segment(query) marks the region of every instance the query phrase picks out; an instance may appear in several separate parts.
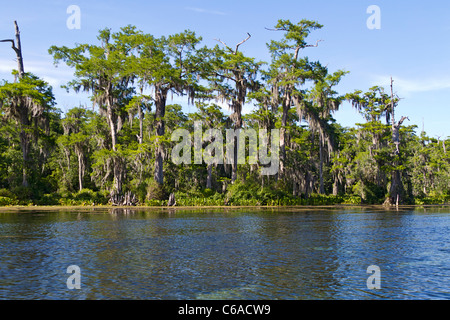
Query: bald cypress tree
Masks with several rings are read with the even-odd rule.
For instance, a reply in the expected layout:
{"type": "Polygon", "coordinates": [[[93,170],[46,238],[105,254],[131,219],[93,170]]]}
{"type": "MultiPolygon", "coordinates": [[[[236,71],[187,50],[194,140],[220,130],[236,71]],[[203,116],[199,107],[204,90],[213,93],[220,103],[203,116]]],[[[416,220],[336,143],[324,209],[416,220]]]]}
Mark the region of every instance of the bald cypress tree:
{"type": "MultiPolygon", "coordinates": [[[[242,110],[247,98],[248,93],[257,89],[258,85],[256,80],[258,71],[262,63],[251,57],[245,56],[239,48],[252,37],[248,32],[248,36],[233,48],[227,45],[223,40],[215,39],[222,43],[223,47],[216,46],[213,50],[212,69],[208,78],[210,83],[211,90],[216,93],[217,100],[227,103],[233,113],[230,116],[235,130],[240,130],[243,124],[242,119],[242,110]]],[[[234,138],[234,153],[233,155],[231,180],[232,184],[237,178],[237,164],[238,160],[237,137],[234,138]]]]}
{"type": "Polygon", "coordinates": [[[124,161],[117,134],[121,130],[127,114],[125,108],[129,101],[134,90],[131,86],[134,76],[128,67],[131,54],[136,48],[136,38],[141,32],[134,27],[128,26],[115,33],[111,33],[110,28],[101,30],[98,35],[99,45],[79,44],[73,48],[52,46],[48,52],[53,55],[56,64],[61,61],[74,68],[74,75],[75,79],[68,84],[68,88],[73,88],[76,92],[83,91],[90,93],[93,103],[99,107],[99,111],[106,119],[110,132],[110,148],[107,161],[111,163],[113,170],[113,185],[111,189],[111,199],[113,203],[117,203],[123,192],[122,188],[124,175],[124,161]]]}
{"type": "MultiPolygon", "coordinates": [[[[268,73],[267,80],[271,87],[273,105],[280,105],[282,110],[280,136],[280,177],[285,173],[286,151],[286,133],[289,110],[295,106],[300,112],[303,106],[302,102],[304,98],[304,90],[303,86],[307,80],[312,80],[319,73],[322,68],[319,63],[310,62],[308,58],[300,56],[301,50],[310,47],[317,47],[320,40],[313,45],[307,43],[306,39],[312,31],[324,27],[315,21],[306,20],[302,20],[295,24],[288,20],[279,20],[274,29],[268,29],[268,30],[284,32],[282,39],[278,41],[273,40],[267,45],[272,56],[272,61],[268,73]]],[[[301,111],[299,116],[302,117],[301,111]]]]}

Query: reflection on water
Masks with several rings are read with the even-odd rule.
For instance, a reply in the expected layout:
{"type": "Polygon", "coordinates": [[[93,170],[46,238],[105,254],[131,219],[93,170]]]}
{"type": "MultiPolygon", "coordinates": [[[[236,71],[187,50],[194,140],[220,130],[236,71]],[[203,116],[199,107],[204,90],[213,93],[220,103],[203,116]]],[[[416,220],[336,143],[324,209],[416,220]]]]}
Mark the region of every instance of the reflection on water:
{"type": "Polygon", "coordinates": [[[188,210],[92,209],[88,211],[47,211],[0,212],[0,299],[446,299],[450,298],[450,241],[450,216],[448,208],[408,209],[397,211],[384,211],[376,208],[326,209],[315,208],[285,209],[188,210]],[[81,290],[68,290],[66,268],[71,265],[78,265],[81,270],[81,290]],[[381,268],[381,290],[367,290],[367,268],[372,264],[381,268]]]}

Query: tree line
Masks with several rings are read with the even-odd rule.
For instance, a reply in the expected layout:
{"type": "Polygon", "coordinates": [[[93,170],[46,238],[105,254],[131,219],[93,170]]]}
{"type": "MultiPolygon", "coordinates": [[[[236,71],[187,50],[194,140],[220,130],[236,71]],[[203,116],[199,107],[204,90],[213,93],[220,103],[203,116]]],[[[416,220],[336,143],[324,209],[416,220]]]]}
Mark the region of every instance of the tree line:
{"type": "Polygon", "coordinates": [[[411,204],[418,203],[441,203],[450,199],[449,158],[446,152],[446,139],[429,138],[423,130],[418,136],[405,115],[398,117],[394,112],[400,100],[394,93],[394,79],[388,89],[379,86],[342,94],[336,91],[336,87],[348,72],[343,70],[331,71],[319,61],[310,61],[306,52],[321,44],[308,42],[309,33],[324,27],[316,21],[304,20],[294,23],[288,20],[279,20],[275,26],[267,31],[282,35],[280,40],[272,40],[266,45],[272,59],[267,63],[245,55],[241,49],[251,38],[250,33],[240,42],[231,46],[218,38],[215,47],[201,46],[202,38],[190,30],[167,36],[155,37],[129,25],[115,32],[107,28],[99,31],[97,44],[77,44],[72,47],[53,46],[48,50],[56,64],[64,63],[73,69],[73,79],[64,87],[69,91],[88,92],[94,107],[75,106],[63,114],[57,107],[51,86],[34,74],[25,72],[20,46],[20,33],[16,22],[16,38],[1,41],[11,43],[18,60],[18,70],[13,70],[14,82],[3,80],[0,86],[0,204],[65,204],[166,205],[171,194],[171,204],[184,205],[279,205],[357,203],[411,204]],[[235,130],[250,128],[256,131],[279,129],[279,167],[276,175],[261,175],[264,162],[238,164],[238,148],[236,143],[231,163],[174,164],[169,155],[177,142],[171,139],[172,131],[182,128],[194,133],[195,121],[201,121],[206,129],[235,130]],[[363,115],[365,122],[350,128],[340,126],[333,117],[345,100],[363,115]],[[195,112],[185,114],[181,105],[168,103],[173,95],[185,97],[187,102],[195,107],[195,112]],[[249,114],[242,113],[245,104],[251,104],[254,108],[249,114]],[[227,104],[232,114],[226,115],[220,105],[227,104]]]}

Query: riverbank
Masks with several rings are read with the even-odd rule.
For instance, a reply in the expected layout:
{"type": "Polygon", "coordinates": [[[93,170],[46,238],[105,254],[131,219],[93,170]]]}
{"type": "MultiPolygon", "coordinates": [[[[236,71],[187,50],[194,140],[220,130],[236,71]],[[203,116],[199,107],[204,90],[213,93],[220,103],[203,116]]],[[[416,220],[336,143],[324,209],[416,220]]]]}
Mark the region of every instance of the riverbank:
{"type": "Polygon", "coordinates": [[[357,208],[376,211],[380,210],[381,211],[400,211],[411,210],[419,208],[450,208],[450,204],[438,204],[416,205],[385,206],[383,205],[361,205],[340,204],[336,205],[318,205],[314,206],[310,205],[304,206],[174,206],[170,207],[166,206],[113,206],[109,205],[91,206],[57,206],[53,205],[43,206],[6,206],[0,207],[0,212],[35,211],[93,211],[112,210],[123,211],[127,210],[132,211],[160,211],[167,212],[191,210],[245,210],[272,210],[293,212],[297,211],[324,210],[348,209],[351,208],[357,209],[357,208]]]}
{"type": "MultiPolygon", "coordinates": [[[[388,195],[381,195],[377,197],[367,198],[354,194],[332,195],[320,194],[297,195],[275,188],[265,188],[249,186],[240,182],[230,186],[226,192],[219,193],[209,189],[170,192],[151,192],[149,197],[138,197],[127,203],[142,207],[167,207],[169,203],[168,199],[173,195],[177,207],[275,207],[284,206],[288,207],[303,206],[368,205],[383,205],[388,195]]],[[[56,192],[48,194],[32,194],[21,189],[12,191],[5,189],[0,189],[0,207],[7,206],[32,206],[78,207],[112,206],[109,192],[84,189],[77,192],[56,192]]],[[[444,194],[433,194],[425,197],[405,198],[402,203],[406,205],[441,205],[450,204],[450,195],[444,194]]]]}

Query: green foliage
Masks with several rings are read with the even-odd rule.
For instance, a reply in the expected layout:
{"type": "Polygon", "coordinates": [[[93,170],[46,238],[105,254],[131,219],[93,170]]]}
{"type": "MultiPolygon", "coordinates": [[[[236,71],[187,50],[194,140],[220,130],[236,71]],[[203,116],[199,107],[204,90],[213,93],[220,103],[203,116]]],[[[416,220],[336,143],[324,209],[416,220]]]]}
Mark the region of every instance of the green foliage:
{"type": "Polygon", "coordinates": [[[147,190],[146,199],[152,201],[150,200],[155,200],[159,201],[163,200],[168,197],[167,196],[164,186],[152,180],[152,181],[148,183],[147,188],[147,190]]]}
{"type": "Polygon", "coordinates": [[[14,199],[7,197],[0,196],[0,206],[10,206],[17,205],[18,203],[18,201],[14,199]]]}
{"type": "Polygon", "coordinates": [[[18,205],[19,203],[19,202],[16,196],[10,191],[6,189],[0,189],[0,206],[9,206],[18,205]]]}
{"type": "Polygon", "coordinates": [[[9,190],[2,188],[4,189],[0,189],[0,197],[13,198],[16,196],[9,190]]]}
{"type": "Polygon", "coordinates": [[[27,204],[32,201],[33,198],[35,198],[35,191],[28,187],[18,186],[14,188],[13,187],[11,191],[18,200],[20,204],[27,204]]]}
{"type": "MultiPolygon", "coordinates": [[[[250,37],[231,48],[225,42],[212,48],[200,47],[201,38],[189,29],[174,35],[155,37],[128,25],[115,33],[108,29],[100,30],[97,44],[77,44],[72,47],[52,46],[49,51],[56,63],[63,62],[74,69],[74,79],[66,85],[66,89],[88,92],[97,107],[95,111],[80,107],[71,108],[64,114],[56,109],[52,89],[46,82],[31,74],[27,74],[16,82],[0,82],[0,206],[27,205],[107,205],[115,193],[120,196],[130,192],[137,198],[139,206],[167,206],[169,195],[174,192],[177,206],[264,206],[380,204],[393,193],[394,174],[399,173],[404,191],[403,203],[430,204],[448,203],[450,199],[450,140],[430,138],[424,132],[416,136],[415,126],[402,125],[399,131],[398,153],[393,142],[393,110],[401,100],[386,93],[383,87],[375,86],[365,92],[360,90],[340,95],[335,89],[347,71],[331,72],[318,61],[309,61],[307,48],[318,46],[308,41],[309,34],[323,27],[317,22],[303,19],[297,23],[282,19],[273,27],[282,34],[280,39],[270,41],[267,46],[273,60],[267,64],[243,53],[242,46],[250,37]],[[185,129],[192,133],[195,121],[202,121],[203,130],[217,129],[224,134],[226,129],[243,128],[262,130],[280,129],[284,140],[282,156],[283,171],[274,176],[261,176],[262,163],[240,165],[234,173],[230,164],[173,164],[170,155],[176,143],[170,138],[175,129],[185,129]],[[345,98],[366,120],[354,128],[342,128],[332,117],[345,98]],[[186,114],[182,105],[166,103],[172,94],[186,96],[195,109],[186,114]],[[164,179],[158,179],[155,171],[157,159],[162,159],[164,179]],[[254,110],[242,115],[243,104],[253,102],[254,110]],[[230,107],[232,115],[226,115],[219,102],[230,107]]],[[[201,144],[204,160],[213,137],[201,144]]]]}
{"type": "Polygon", "coordinates": [[[432,205],[439,204],[446,205],[450,204],[450,195],[438,195],[434,196],[430,196],[421,198],[415,198],[414,200],[414,204],[419,205],[432,205]]]}

